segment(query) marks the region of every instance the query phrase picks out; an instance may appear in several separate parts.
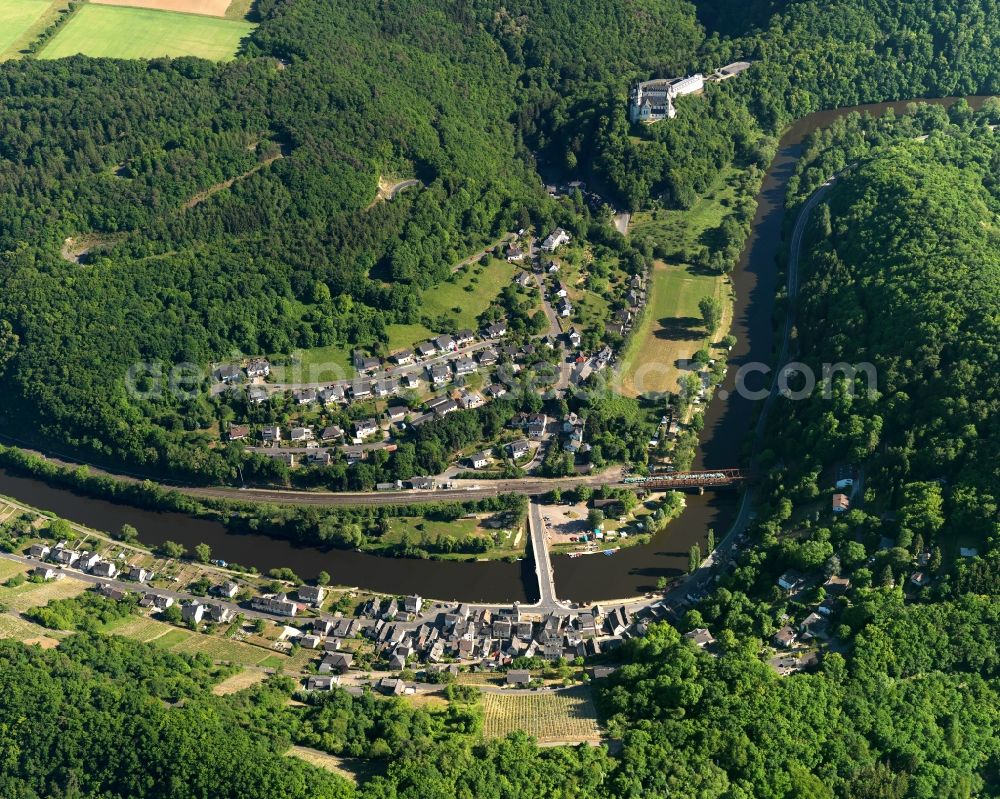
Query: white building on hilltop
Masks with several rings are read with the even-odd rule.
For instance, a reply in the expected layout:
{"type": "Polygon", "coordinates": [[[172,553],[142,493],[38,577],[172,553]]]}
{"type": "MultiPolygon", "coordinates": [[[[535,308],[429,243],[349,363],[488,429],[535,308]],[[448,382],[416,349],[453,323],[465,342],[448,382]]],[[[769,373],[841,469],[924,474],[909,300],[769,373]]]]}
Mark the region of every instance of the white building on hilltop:
{"type": "Polygon", "coordinates": [[[701,92],[704,88],[705,79],[703,74],[698,73],[684,78],[658,79],[638,83],[632,90],[630,98],[630,121],[651,123],[665,119],[672,119],[677,115],[673,102],[677,97],[701,92]]]}

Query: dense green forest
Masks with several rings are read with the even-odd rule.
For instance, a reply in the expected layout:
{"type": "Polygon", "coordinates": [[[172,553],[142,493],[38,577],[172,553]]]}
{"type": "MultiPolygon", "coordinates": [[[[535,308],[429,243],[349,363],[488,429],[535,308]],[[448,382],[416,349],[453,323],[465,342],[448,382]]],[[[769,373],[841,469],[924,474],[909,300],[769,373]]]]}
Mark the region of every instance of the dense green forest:
{"type": "Polygon", "coordinates": [[[194,433],[212,426],[216,412],[206,396],[136,399],[126,389],[127,369],[139,362],[164,363],[164,386],[174,364],[205,365],[234,353],[277,353],[323,345],[382,347],[387,324],[421,321],[418,291],[447,276],[449,265],[501,232],[532,222],[544,229],[564,219],[565,211],[543,194],[536,169],[593,178],[610,199],[629,206],[689,204],[722,165],[765,166],[782,123],[818,107],[889,98],[997,89],[997,10],[991,5],[886,2],[698,4],[669,0],[623,3],[367,2],[259,0],[254,13],[261,22],[239,58],[220,66],[195,59],[19,61],[0,66],[4,105],[0,112],[0,319],[1,413],[7,430],[137,467],[217,480],[233,478],[233,458],[203,446],[194,433]],[[626,89],[634,79],[709,69],[738,57],[754,60],[751,72],[683,101],[677,124],[632,132],[626,122],[626,89]],[[417,176],[425,188],[371,206],[379,176],[417,176]],[[199,192],[241,175],[230,189],[193,204],[199,192]]]}

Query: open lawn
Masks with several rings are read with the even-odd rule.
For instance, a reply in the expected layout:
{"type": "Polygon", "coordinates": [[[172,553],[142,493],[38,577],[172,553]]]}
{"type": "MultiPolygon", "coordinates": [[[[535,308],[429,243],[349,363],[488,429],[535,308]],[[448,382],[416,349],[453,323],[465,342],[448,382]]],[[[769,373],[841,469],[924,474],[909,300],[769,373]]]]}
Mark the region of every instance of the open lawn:
{"type": "MultiPolygon", "coordinates": [[[[390,519],[390,531],[380,539],[387,545],[407,543],[413,546],[421,546],[421,542],[435,542],[440,539],[452,539],[457,541],[473,537],[482,537],[488,539],[489,549],[481,553],[476,553],[476,557],[501,558],[511,556],[520,556],[524,554],[524,538],[518,536],[517,525],[507,528],[488,529],[481,527],[478,518],[464,518],[453,521],[440,521],[418,517],[398,517],[390,519]],[[520,543],[520,548],[515,547],[515,542],[520,543]]],[[[470,557],[472,552],[442,554],[441,557],[465,560],[470,557]]]]}
{"type": "Polygon", "coordinates": [[[50,6],[63,4],[54,4],[46,0],[0,0],[0,57],[7,57],[10,49],[13,56],[17,50],[27,45],[28,41],[21,42],[23,35],[33,27],[36,21],[48,12],[50,6]],[[16,43],[20,47],[13,47],[16,43]]]}
{"type": "Polygon", "coordinates": [[[678,366],[678,361],[689,359],[705,344],[716,343],[728,332],[732,317],[733,296],[728,278],[686,263],[684,259],[693,248],[706,241],[728,213],[734,194],[731,169],[722,172],[712,189],[688,210],[662,210],[638,213],[633,218],[632,237],[648,236],[667,249],[669,263],[657,262],[652,272],[649,291],[649,303],[626,348],[620,372],[620,391],[628,397],[678,390],[678,379],[686,372],[678,366]],[[723,302],[724,314],[715,342],[709,342],[698,305],[702,297],[715,295],[723,302]]]}
{"type": "Polygon", "coordinates": [[[681,362],[691,359],[698,350],[710,342],[701,317],[699,302],[704,297],[713,295],[722,300],[725,310],[723,322],[715,338],[719,341],[728,329],[732,306],[730,286],[723,278],[684,266],[657,262],[652,270],[650,303],[626,350],[621,373],[621,390],[627,397],[677,390],[679,378],[691,369],[681,367],[681,362]]]}
{"type": "Polygon", "coordinates": [[[433,329],[429,329],[423,325],[390,325],[387,329],[390,351],[410,347],[431,335],[441,333],[446,320],[457,328],[478,329],[477,318],[496,298],[502,289],[513,281],[514,276],[523,267],[493,258],[487,267],[482,266],[477,262],[463,268],[453,274],[450,279],[433,288],[422,291],[419,303],[422,315],[430,322],[433,329]]]}
{"type": "Polygon", "coordinates": [[[351,363],[351,354],[344,348],[336,346],[328,346],[296,351],[289,359],[280,356],[272,356],[272,365],[271,374],[275,382],[284,383],[308,383],[331,382],[355,377],[355,371],[351,363]],[[278,365],[274,359],[288,360],[286,365],[278,365]]]}
{"type": "Polygon", "coordinates": [[[129,58],[153,58],[163,56],[196,56],[216,61],[227,60],[233,58],[240,43],[255,27],[249,22],[221,19],[195,14],[178,13],[138,8],[87,4],[77,12],[41,51],[39,58],[52,59],[81,54],[96,57],[129,58]]]}
{"type": "Polygon", "coordinates": [[[264,665],[276,665],[271,659],[277,658],[277,665],[287,665],[289,658],[249,644],[181,629],[149,618],[136,616],[110,625],[105,632],[153,644],[158,647],[175,653],[194,654],[201,653],[215,661],[223,661],[245,666],[264,665]]]}
{"type": "Polygon", "coordinates": [[[597,716],[589,688],[583,687],[566,691],[552,692],[544,691],[528,693],[487,693],[482,696],[484,719],[484,735],[489,738],[500,738],[516,730],[522,730],[533,736],[541,743],[596,743],[600,741],[601,732],[597,722],[597,716]]]}

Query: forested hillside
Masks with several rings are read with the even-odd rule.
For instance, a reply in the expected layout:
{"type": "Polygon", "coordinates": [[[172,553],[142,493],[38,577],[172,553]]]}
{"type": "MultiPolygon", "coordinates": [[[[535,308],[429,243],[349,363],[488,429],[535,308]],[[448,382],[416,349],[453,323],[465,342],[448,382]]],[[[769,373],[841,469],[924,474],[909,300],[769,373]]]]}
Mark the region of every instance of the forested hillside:
{"type": "Polygon", "coordinates": [[[260,23],[240,57],[221,66],[194,59],[19,61],[0,66],[0,209],[0,305],[3,381],[0,418],[23,437],[67,446],[143,469],[217,480],[233,479],[236,463],[185,436],[215,426],[220,409],[206,397],[138,400],[126,391],[126,372],[137,362],[190,363],[202,368],[233,353],[286,353],[299,348],[385,345],[387,324],[421,322],[419,289],[439,283],[454,263],[505,231],[533,222],[543,229],[560,219],[535,170],[589,178],[622,206],[689,205],[731,161],[752,170],[767,165],[781,124],[825,104],[997,89],[997,9],[990,5],[875,2],[791,3],[702,4],[671,0],[619,3],[369,2],[260,0],[254,12],[260,23]],[[740,56],[756,62],[749,73],[683,101],[677,124],[632,131],[626,122],[626,89],[635,79],[710,69],[740,56]],[[425,187],[373,205],[378,179],[416,177],[425,187]]]}

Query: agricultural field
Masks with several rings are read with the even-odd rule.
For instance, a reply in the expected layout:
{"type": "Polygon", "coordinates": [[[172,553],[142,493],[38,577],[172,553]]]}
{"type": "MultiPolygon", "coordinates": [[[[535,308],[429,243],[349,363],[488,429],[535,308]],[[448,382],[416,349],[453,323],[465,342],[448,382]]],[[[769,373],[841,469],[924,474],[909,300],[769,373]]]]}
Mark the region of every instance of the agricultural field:
{"type": "Polygon", "coordinates": [[[545,691],[525,693],[486,693],[481,697],[484,716],[484,735],[489,738],[499,738],[517,730],[522,730],[533,736],[541,743],[599,743],[601,735],[596,712],[589,688],[583,687],[565,691],[551,692],[545,691]]]}
{"type": "Polygon", "coordinates": [[[235,56],[242,39],[249,35],[255,26],[245,21],[216,18],[202,15],[88,3],[77,12],[40,51],[39,58],[52,59],[81,54],[93,57],[140,58],[195,56],[215,61],[229,60],[235,56]]]}
{"type": "Polygon", "coordinates": [[[721,339],[728,331],[732,320],[733,292],[728,278],[684,262],[687,253],[720,225],[735,197],[731,171],[723,171],[711,190],[688,210],[659,210],[634,215],[631,230],[632,237],[647,236],[667,249],[669,262],[657,262],[652,271],[649,292],[649,303],[630,340],[622,359],[620,391],[627,396],[678,390],[678,379],[685,373],[678,365],[678,361],[688,359],[705,344],[718,344],[708,340],[697,303],[705,296],[715,296],[723,302],[723,317],[716,339],[721,339]]]}
{"type": "Polygon", "coordinates": [[[35,23],[48,13],[50,6],[63,4],[53,3],[48,0],[0,0],[0,59],[11,57],[20,49],[27,45],[29,41],[25,35],[35,27],[35,23]]]}
{"type": "Polygon", "coordinates": [[[19,586],[12,588],[0,587],[0,602],[12,610],[23,612],[32,608],[45,606],[49,601],[72,598],[82,593],[90,587],[88,583],[68,578],[41,583],[36,583],[28,581],[19,586]]]}
{"type": "Polygon", "coordinates": [[[92,0],[90,1],[102,5],[121,6],[205,15],[219,17],[227,16],[227,10],[231,4],[230,0],[92,0]]]}

